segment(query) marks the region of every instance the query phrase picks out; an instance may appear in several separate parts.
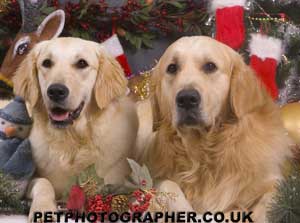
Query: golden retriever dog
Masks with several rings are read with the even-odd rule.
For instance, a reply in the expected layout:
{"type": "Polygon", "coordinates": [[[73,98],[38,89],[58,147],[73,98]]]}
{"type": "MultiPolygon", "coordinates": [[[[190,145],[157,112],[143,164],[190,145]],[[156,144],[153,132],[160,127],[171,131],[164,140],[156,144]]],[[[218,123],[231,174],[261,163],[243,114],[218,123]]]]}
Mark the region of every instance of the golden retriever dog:
{"type": "Polygon", "coordinates": [[[104,178],[105,183],[121,183],[129,170],[126,158],[130,157],[135,143],[138,121],[134,104],[126,97],[127,83],[122,70],[117,61],[110,56],[100,44],[75,38],[59,38],[42,42],[36,45],[18,69],[14,81],[15,94],[24,97],[30,105],[34,122],[30,138],[34,159],[37,165],[37,176],[32,182],[27,195],[32,201],[29,220],[32,221],[32,214],[36,211],[55,211],[57,207],[55,200],[60,198],[67,185],[69,178],[77,174],[90,165],[95,164],[97,173],[104,178]]]}
{"type": "Polygon", "coordinates": [[[208,37],[198,37],[182,37],[168,48],[158,63],[153,74],[154,94],[151,99],[153,110],[154,127],[156,131],[149,149],[145,153],[143,160],[149,167],[153,176],[161,181],[160,189],[166,191],[174,191],[179,193],[179,202],[171,202],[172,208],[177,210],[193,208],[198,214],[207,211],[222,211],[226,213],[237,210],[244,210],[253,211],[254,222],[265,222],[267,206],[274,192],[277,181],[282,178],[281,168],[286,159],[290,156],[289,139],[282,124],[278,109],[274,102],[253,72],[244,62],[241,56],[229,47],[208,37]]]}

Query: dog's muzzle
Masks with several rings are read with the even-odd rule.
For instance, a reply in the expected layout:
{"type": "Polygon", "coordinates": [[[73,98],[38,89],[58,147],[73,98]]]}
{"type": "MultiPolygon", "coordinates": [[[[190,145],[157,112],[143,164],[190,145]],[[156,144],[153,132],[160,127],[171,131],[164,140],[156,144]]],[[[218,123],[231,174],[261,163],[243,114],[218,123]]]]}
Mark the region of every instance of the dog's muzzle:
{"type": "Polygon", "coordinates": [[[69,125],[73,124],[74,120],[75,120],[79,117],[84,106],[84,102],[82,101],[75,110],[73,110],[66,108],[65,103],[69,95],[69,90],[65,85],[57,83],[50,85],[47,90],[47,95],[53,105],[49,111],[49,118],[54,126],[58,128],[63,128],[69,125]]]}
{"type": "Polygon", "coordinates": [[[69,90],[65,85],[61,84],[53,84],[49,86],[47,90],[47,95],[52,102],[58,103],[62,102],[67,99],[67,98],[69,94],[69,90]]]}
{"type": "Polygon", "coordinates": [[[199,106],[201,102],[201,99],[200,95],[197,90],[193,89],[186,89],[179,91],[176,97],[176,103],[178,119],[177,124],[180,125],[193,125],[198,124],[199,120],[199,106]]]}
{"type": "Polygon", "coordinates": [[[83,102],[81,102],[78,107],[74,110],[69,110],[62,107],[56,106],[58,107],[53,107],[49,112],[49,118],[54,126],[58,128],[64,128],[68,126],[68,125],[72,125],[75,120],[79,117],[83,109],[85,103],[83,102]]]}

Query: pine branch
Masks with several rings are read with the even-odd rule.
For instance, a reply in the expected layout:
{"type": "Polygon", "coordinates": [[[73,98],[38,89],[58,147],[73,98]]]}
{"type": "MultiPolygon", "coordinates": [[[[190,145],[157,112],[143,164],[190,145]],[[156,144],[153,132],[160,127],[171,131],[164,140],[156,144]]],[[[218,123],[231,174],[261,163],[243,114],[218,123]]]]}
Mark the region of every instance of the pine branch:
{"type": "Polygon", "coordinates": [[[268,212],[268,216],[269,222],[276,223],[293,223],[300,222],[300,173],[299,166],[294,165],[292,169],[291,173],[286,180],[281,181],[278,185],[278,193],[274,196],[273,201],[270,207],[270,211],[268,212]]]}

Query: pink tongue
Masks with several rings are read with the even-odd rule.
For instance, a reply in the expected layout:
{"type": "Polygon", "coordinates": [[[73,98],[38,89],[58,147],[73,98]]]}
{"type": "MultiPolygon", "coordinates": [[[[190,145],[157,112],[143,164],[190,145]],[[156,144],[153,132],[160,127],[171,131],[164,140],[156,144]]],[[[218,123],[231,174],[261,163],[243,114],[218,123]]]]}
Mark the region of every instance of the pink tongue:
{"type": "Polygon", "coordinates": [[[55,114],[51,113],[50,115],[53,120],[58,121],[62,121],[66,120],[69,116],[69,112],[65,112],[67,113],[59,114],[55,114]]]}

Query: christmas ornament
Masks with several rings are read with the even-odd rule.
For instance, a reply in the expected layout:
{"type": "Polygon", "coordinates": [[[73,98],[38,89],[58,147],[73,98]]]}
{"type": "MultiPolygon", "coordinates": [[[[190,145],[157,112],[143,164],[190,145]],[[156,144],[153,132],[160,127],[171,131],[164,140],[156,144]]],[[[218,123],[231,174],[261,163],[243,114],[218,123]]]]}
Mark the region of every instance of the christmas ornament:
{"type": "Polygon", "coordinates": [[[281,115],[285,129],[286,129],[289,135],[295,142],[295,143],[300,144],[300,103],[296,102],[294,103],[290,103],[285,105],[281,107],[281,115]]]}
{"type": "Polygon", "coordinates": [[[114,35],[109,38],[110,39],[105,40],[102,44],[109,53],[115,58],[116,58],[122,67],[126,76],[130,76],[131,74],[131,70],[129,65],[125,54],[122,46],[117,35],[115,33],[114,35]]]}
{"type": "MultiPolygon", "coordinates": [[[[89,198],[87,204],[86,211],[87,213],[92,212],[97,213],[101,212],[110,213],[111,211],[111,203],[112,197],[113,196],[109,195],[105,197],[101,195],[96,195],[96,196],[89,198]]],[[[99,221],[101,220],[99,219],[98,219],[99,221]]]]}
{"type": "Polygon", "coordinates": [[[117,196],[113,196],[112,199],[111,203],[112,211],[116,212],[120,214],[125,212],[129,210],[129,200],[127,195],[115,195],[117,196]]]}
{"type": "Polygon", "coordinates": [[[211,7],[212,11],[215,12],[216,22],[216,34],[215,38],[220,41],[228,45],[234,49],[238,49],[242,46],[245,39],[244,9],[246,0],[212,0],[211,7]]]}
{"type": "MultiPolygon", "coordinates": [[[[30,142],[27,138],[29,135],[31,129],[32,121],[28,113],[24,100],[17,96],[13,101],[0,110],[0,173],[3,174],[3,179],[0,178],[0,185],[4,185],[7,180],[13,185],[10,189],[13,194],[13,199],[17,199],[20,203],[24,195],[28,184],[32,177],[35,171],[35,165],[33,161],[30,142]]],[[[7,195],[0,193],[0,200],[3,200],[7,195]]],[[[8,208],[10,207],[10,203],[3,204],[8,208]]]]}
{"type": "Polygon", "coordinates": [[[29,135],[31,129],[32,121],[28,114],[26,106],[24,101],[21,97],[16,97],[12,102],[2,109],[0,109],[0,170],[5,174],[12,176],[14,179],[22,181],[27,179],[31,177],[35,169],[35,166],[32,159],[30,142],[27,138],[29,135]]]}
{"type": "Polygon", "coordinates": [[[76,185],[75,185],[71,188],[68,200],[66,205],[67,209],[73,211],[81,213],[83,210],[85,203],[85,194],[83,190],[80,186],[76,185]]]}
{"type": "Polygon", "coordinates": [[[104,181],[97,176],[94,165],[89,167],[77,176],[71,179],[69,183],[69,187],[64,196],[67,201],[66,206],[66,211],[79,212],[85,211],[86,213],[93,212],[116,212],[120,214],[128,211],[135,212],[140,212],[142,213],[148,210],[155,211],[166,211],[166,204],[177,197],[172,193],[158,192],[153,188],[153,183],[148,169],[145,165],[141,166],[129,158],[128,161],[132,171],[128,178],[123,185],[118,185],[104,184],[104,181]],[[86,187],[91,182],[97,182],[96,189],[93,193],[86,194],[86,187]]]}
{"type": "Polygon", "coordinates": [[[8,0],[2,0],[0,3],[0,13],[4,12],[6,9],[8,2],[8,0]]]}
{"type": "Polygon", "coordinates": [[[133,95],[136,100],[144,100],[148,98],[149,98],[152,87],[151,80],[151,76],[152,70],[146,72],[144,72],[137,76],[131,78],[129,82],[130,93],[131,91],[133,95]]]}
{"type": "Polygon", "coordinates": [[[276,100],[278,96],[278,90],[275,79],[277,65],[280,60],[282,53],[282,44],[281,40],[274,38],[261,34],[252,34],[249,46],[250,50],[250,64],[252,68],[256,71],[256,73],[260,79],[265,85],[271,96],[276,100]]]}

